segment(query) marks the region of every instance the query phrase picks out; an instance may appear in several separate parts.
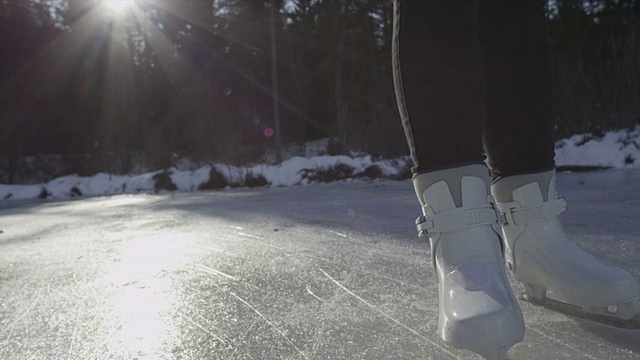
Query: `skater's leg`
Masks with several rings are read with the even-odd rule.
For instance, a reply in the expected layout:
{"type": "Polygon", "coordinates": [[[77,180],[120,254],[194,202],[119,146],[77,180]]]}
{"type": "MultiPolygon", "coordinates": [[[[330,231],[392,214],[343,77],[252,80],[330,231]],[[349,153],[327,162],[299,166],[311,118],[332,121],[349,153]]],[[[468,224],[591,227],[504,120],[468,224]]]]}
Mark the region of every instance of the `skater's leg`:
{"type": "Polygon", "coordinates": [[[623,320],[627,320],[638,315],[640,305],[637,300],[640,290],[637,280],[627,271],[599,260],[588,254],[568,239],[559,220],[559,214],[566,209],[564,201],[556,197],[552,127],[551,65],[544,24],[543,2],[539,0],[508,1],[504,0],[485,0],[480,2],[480,30],[487,86],[487,117],[485,131],[485,145],[495,180],[491,190],[500,210],[508,266],[516,279],[525,285],[528,297],[536,299],[544,298],[548,289],[565,302],[581,307],[586,312],[604,315],[623,320]]]}
{"type": "Polygon", "coordinates": [[[553,118],[552,99],[551,61],[545,26],[544,4],[543,0],[481,0],[479,14],[480,34],[486,81],[486,103],[487,116],[484,134],[485,146],[494,178],[544,170],[554,169],[554,143],[552,135],[553,118]]]}
{"type": "Polygon", "coordinates": [[[566,209],[564,201],[556,197],[552,127],[551,65],[544,24],[543,2],[539,0],[508,1],[504,0],[485,0],[480,2],[480,32],[487,87],[487,117],[485,131],[485,145],[495,180],[491,190],[501,212],[502,229],[508,266],[516,279],[524,284],[529,298],[543,299],[548,289],[565,302],[582,307],[585,311],[627,320],[638,315],[640,288],[636,279],[627,271],[599,260],[588,254],[567,238],[559,219],[559,214],[566,209]]]}
{"type": "Polygon", "coordinates": [[[396,0],[394,18],[394,77],[399,108],[415,164],[414,187],[423,212],[418,224],[418,230],[430,240],[434,264],[439,282],[439,330],[442,338],[452,346],[472,350],[489,359],[500,359],[513,344],[523,340],[524,328],[521,312],[507,281],[497,228],[497,216],[489,194],[489,172],[483,163],[482,146],[482,124],[484,116],[484,91],[481,60],[477,29],[477,3],[465,0],[438,1],[434,0],[396,0]]]}
{"type": "MultiPolygon", "coordinates": [[[[550,59],[545,36],[541,1],[529,0],[518,2],[487,0],[481,2],[480,17],[482,46],[487,82],[487,121],[484,131],[484,141],[496,181],[492,187],[492,194],[498,199],[508,260],[515,278],[524,283],[529,297],[540,298],[549,288],[563,300],[581,307],[587,312],[598,313],[625,320],[638,315],[640,285],[628,272],[592,257],[567,239],[557,215],[564,210],[564,203],[556,197],[553,152],[550,59]]],[[[467,36],[474,26],[464,27],[461,22],[444,23],[452,18],[460,20],[471,14],[464,11],[447,12],[430,1],[396,1],[394,45],[394,73],[400,111],[417,172],[422,174],[413,179],[425,214],[422,225],[443,217],[431,212],[442,199],[433,200],[427,195],[444,182],[452,203],[464,209],[464,192],[459,186],[465,177],[458,166],[483,160],[473,136],[484,118],[477,106],[482,105],[483,89],[476,86],[483,80],[471,61],[474,46],[449,46],[454,40],[461,45],[474,44],[467,36]],[[441,181],[432,182],[432,176],[441,176],[438,167],[451,169],[441,181]],[[423,26],[422,21],[430,19],[429,14],[434,14],[433,26],[423,26]],[[412,30],[407,35],[397,31],[401,25],[412,30]],[[434,86],[427,91],[427,83],[434,86]],[[457,30],[447,34],[446,29],[457,30]]],[[[442,249],[457,247],[438,246],[447,238],[461,239],[459,231],[434,231],[429,234],[439,275],[441,296],[440,327],[445,340],[461,339],[457,330],[472,326],[447,316],[447,309],[455,303],[442,296],[452,289],[456,282],[447,281],[446,270],[449,256],[442,249]]],[[[450,342],[455,345],[469,348],[473,345],[450,342]]],[[[463,5],[453,1],[451,6],[463,5]]],[[[454,244],[456,239],[445,243],[454,244]]]]}
{"type": "Polygon", "coordinates": [[[454,164],[482,163],[484,159],[481,139],[485,105],[483,75],[477,23],[478,7],[477,2],[462,0],[437,1],[431,0],[396,0],[396,17],[394,21],[393,62],[396,94],[405,131],[415,165],[414,172],[421,172],[433,169],[450,167],[454,164]]]}

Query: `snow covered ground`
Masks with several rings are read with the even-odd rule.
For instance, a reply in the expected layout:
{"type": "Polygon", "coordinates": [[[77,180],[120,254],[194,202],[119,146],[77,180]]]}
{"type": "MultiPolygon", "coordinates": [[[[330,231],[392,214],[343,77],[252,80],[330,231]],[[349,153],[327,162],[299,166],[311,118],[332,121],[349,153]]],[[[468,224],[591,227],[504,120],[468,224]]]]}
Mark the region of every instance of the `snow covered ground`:
{"type": "MultiPolygon", "coordinates": [[[[171,169],[135,175],[115,175],[102,173],[89,177],[82,177],[71,175],[55,179],[45,184],[23,185],[0,185],[0,199],[10,200],[25,199],[62,199],[80,196],[98,196],[144,192],[187,191],[241,187],[269,186],[274,187],[301,185],[317,182],[350,181],[360,178],[375,179],[402,179],[408,177],[409,159],[376,160],[369,156],[314,156],[310,154],[306,157],[293,157],[276,166],[268,165],[258,165],[244,168],[220,164],[205,166],[195,170],[171,169]]],[[[600,137],[589,134],[578,135],[556,142],[556,163],[560,169],[609,168],[640,168],[640,125],[633,131],[624,130],[607,133],[600,137]]]]}

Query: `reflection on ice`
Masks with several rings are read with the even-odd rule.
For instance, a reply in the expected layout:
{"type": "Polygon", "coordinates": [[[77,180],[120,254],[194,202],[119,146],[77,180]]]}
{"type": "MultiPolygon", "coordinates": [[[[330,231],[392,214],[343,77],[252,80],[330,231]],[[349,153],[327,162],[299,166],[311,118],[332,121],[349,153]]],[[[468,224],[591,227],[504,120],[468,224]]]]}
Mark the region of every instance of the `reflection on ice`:
{"type": "Polygon", "coordinates": [[[113,207],[117,207],[127,205],[134,205],[142,203],[149,200],[142,196],[124,195],[116,196],[109,199],[108,203],[104,204],[113,207]]]}
{"type": "Polygon", "coordinates": [[[147,357],[166,353],[167,347],[175,342],[176,330],[172,318],[179,300],[170,274],[185,262],[189,250],[195,239],[189,235],[177,234],[170,234],[162,236],[142,237],[130,240],[124,245],[106,277],[107,287],[114,290],[106,298],[107,313],[104,320],[110,325],[108,341],[113,352],[118,352],[120,356],[147,357]]]}
{"type": "Polygon", "coordinates": [[[167,329],[163,319],[170,310],[171,304],[174,300],[167,291],[165,282],[153,285],[157,289],[139,288],[129,289],[112,297],[114,317],[121,326],[116,333],[111,333],[111,348],[120,349],[131,354],[148,355],[161,352],[163,344],[167,342],[167,329]]]}

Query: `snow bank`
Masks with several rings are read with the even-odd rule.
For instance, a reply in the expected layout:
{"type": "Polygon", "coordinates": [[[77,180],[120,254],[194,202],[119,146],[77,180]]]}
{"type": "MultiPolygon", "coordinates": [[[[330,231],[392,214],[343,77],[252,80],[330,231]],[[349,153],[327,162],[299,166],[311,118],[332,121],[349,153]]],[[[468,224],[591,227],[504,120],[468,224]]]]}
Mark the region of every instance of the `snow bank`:
{"type": "Polygon", "coordinates": [[[555,159],[557,166],[586,166],[620,168],[635,168],[640,167],[640,141],[639,137],[640,125],[633,131],[624,130],[606,133],[601,137],[596,137],[591,134],[585,134],[575,135],[568,139],[561,140],[556,143],[556,155],[555,159]]]}
{"type": "MultiPolygon", "coordinates": [[[[46,184],[28,185],[0,185],[0,199],[61,199],[79,196],[98,196],[144,192],[181,191],[193,191],[201,189],[215,189],[229,187],[274,186],[287,186],[304,185],[316,182],[337,181],[358,178],[374,178],[391,179],[406,178],[409,161],[407,157],[398,159],[384,160],[373,160],[371,156],[313,156],[309,157],[293,157],[277,165],[259,165],[245,168],[219,164],[212,166],[205,166],[194,171],[171,169],[138,175],[121,175],[99,174],[90,177],[68,176],[55,179],[46,184]]],[[[640,125],[633,131],[625,130],[610,132],[598,137],[590,134],[581,134],[556,142],[556,164],[560,167],[640,168],[640,125]]]]}
{"type": "Polygon", "coordinates": [[[264,184],[271,186],[286,186],[303,185],[315,182],[313,174],[323,171],[329,171],[339,166],[349,169],[349,175],[355,177],[373,177],[366,171],[375,166],[378,170],[376,177],[389,178],[400,176],[408,164],[408,159],[391,161],[387,160],[375,161],[369,156],[360,157],[336,156],[318,156],[310,158],[294,157],[274,166],[262,165],[245,168],[220,164],[213,166],[205,166],[194,171],[181,171],[175,168],[138,175],[111,175],[102,173],[89,177],[81,177],[74,175],[57,178],[45,184],[27,185],[0,185],[0,199],[10,200],[23,199],[62,199],[80,196],[99,196],[145,192],[182,191],[195,191],[206,187],[214,173],[222,178],[226,187],[258,186],[264,184]]]}

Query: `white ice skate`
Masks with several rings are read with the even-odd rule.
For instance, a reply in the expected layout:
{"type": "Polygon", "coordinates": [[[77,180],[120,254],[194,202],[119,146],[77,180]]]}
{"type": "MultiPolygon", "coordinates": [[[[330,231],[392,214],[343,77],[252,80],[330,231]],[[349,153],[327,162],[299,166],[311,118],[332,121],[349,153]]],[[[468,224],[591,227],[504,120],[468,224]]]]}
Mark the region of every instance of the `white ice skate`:
{"type": "Polygon", "coordinates": [[[559,220],[559,214],[567,209],[565,201],[556,197],[555,170],[539,173],[508,177],[499,180],[492,185],[492,192],[498,204],[504,236],[507,264],[515,279],[525,285],[525,299],[569,314],[624,327],[635,327],[640,309],[640,284],[628,271],[598,259],[586,252],[568,239],[559,220]],[[551,291],[560,302],[547,298],[547,290],[551,291]]]}
{"type": "Polygon", "coordinates": [[[507,280],[498,229],[497,215],[489,189],[489,177],[487,168],[480,164],[421,174],[414,177],[414,186],[424,213],[417,221],[417,227],[422,236],[429,238],[435,267],[439,282],[439,330],[443,339],[448,345],[473,351],[488,359],[502,359],[511,346],[523,340],[524,334],[524,325],[520,308],[507,280]]]}

